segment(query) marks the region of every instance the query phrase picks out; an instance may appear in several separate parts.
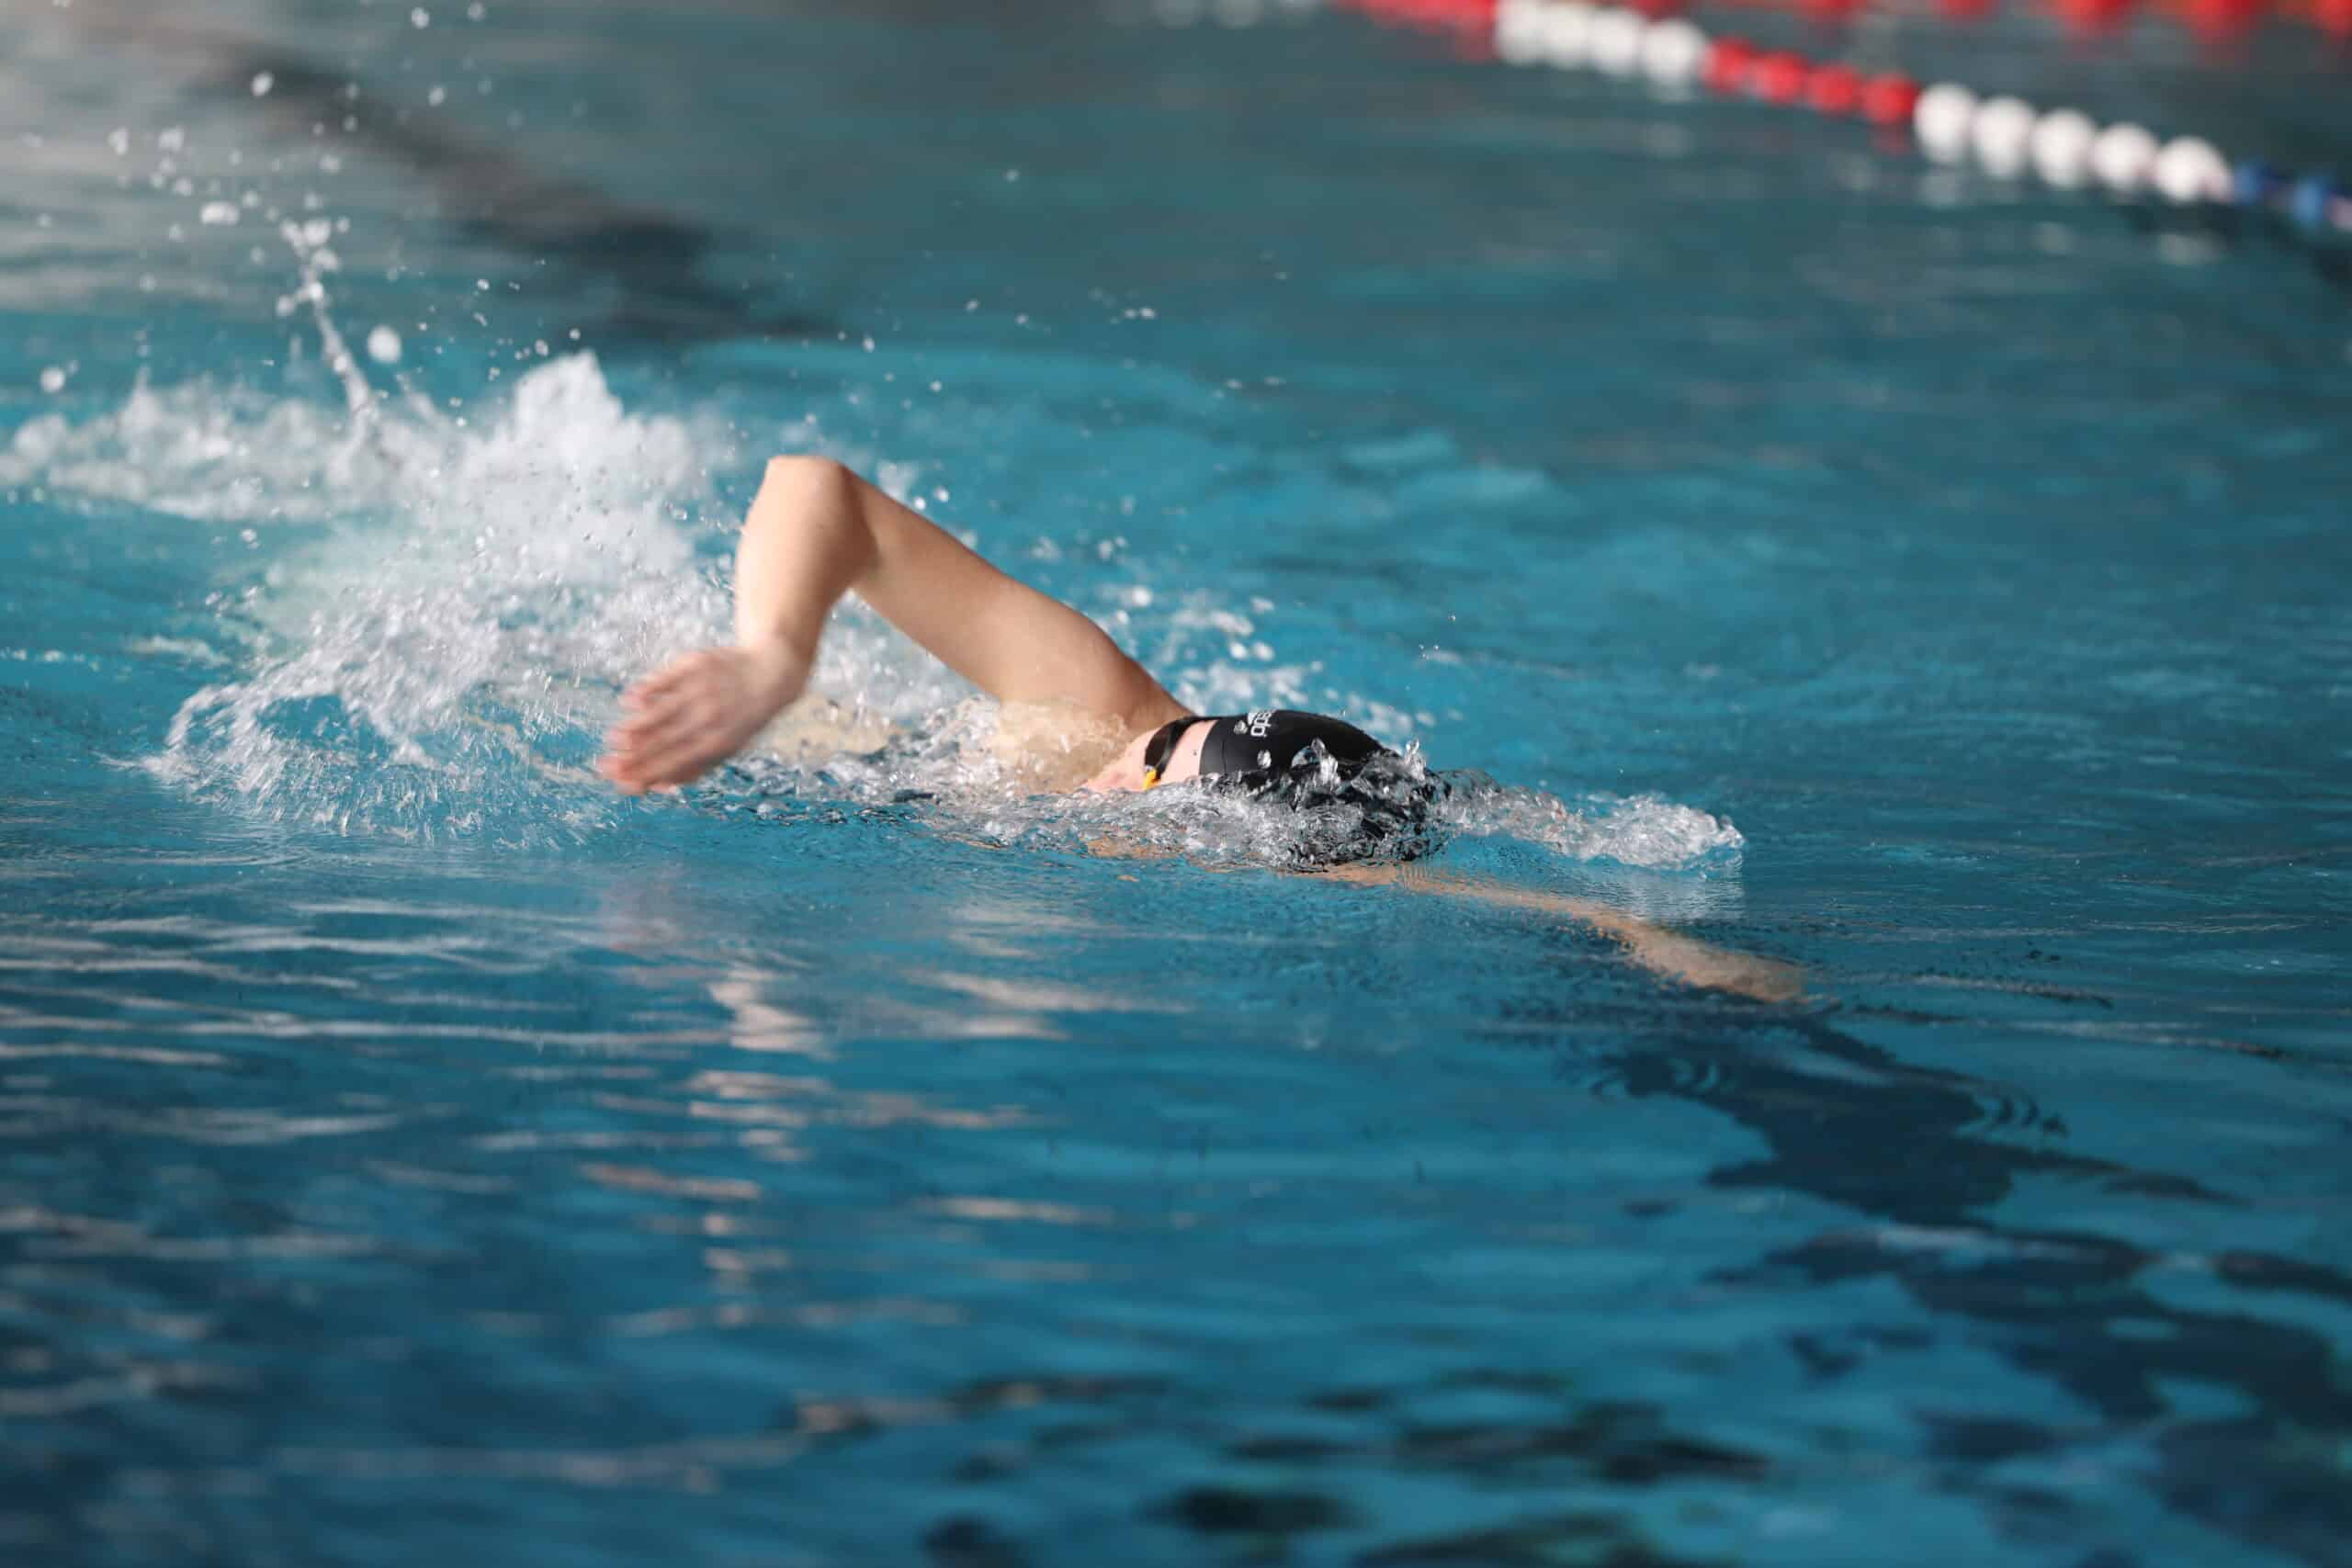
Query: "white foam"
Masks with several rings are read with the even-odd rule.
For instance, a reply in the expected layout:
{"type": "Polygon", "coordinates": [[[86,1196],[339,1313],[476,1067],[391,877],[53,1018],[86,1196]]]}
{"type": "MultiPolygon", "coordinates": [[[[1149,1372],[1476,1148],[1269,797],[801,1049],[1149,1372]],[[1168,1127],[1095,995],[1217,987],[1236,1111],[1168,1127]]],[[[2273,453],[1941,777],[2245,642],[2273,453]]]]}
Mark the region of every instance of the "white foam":
{"type": "Polygon", "coordinates": [[[618,403],[591,355],[539,366],[518,380],[506,408],[468,425],[418,405],[389,405],[362,426],[309,402],[199,384],[160,390],[141,383],[119,411],[78,426],[52,414],[30,422],[0,454],[0,484],[40,483],[54,493],[124,502],[202,525],[239,524],[262,553],[225,564],[247,581],[221,599],[226,630],[241,620],[252,666],[239,679],[203,688],[182,705],[154,770],[194,789],[232,792],[272,816],[423,836],[477,829],[511,806],[506,829],[536,839],[535,816],[574,826],[608,809],[578,768],[619,683],[659,656],[724,631],[725,596],[695,569],[693,510],[707,498],[704,442],[680,419],[631,417],[618,403]]]}
{"type": "Polygon", "coordinates": [[[1726,873],[1737,868],[1746,840],[1730,822],[1697,808],[1648,795],[1627,797],[1596,794],[1580,796],[1575,805],[1542,791],[1498,784],[1480,779],[1455,793],[1441,808],[1441,818],[1453,831],[1472,837],[1506,836],[1544,846],[1566,858],[1642,869],[1726,873]]]}

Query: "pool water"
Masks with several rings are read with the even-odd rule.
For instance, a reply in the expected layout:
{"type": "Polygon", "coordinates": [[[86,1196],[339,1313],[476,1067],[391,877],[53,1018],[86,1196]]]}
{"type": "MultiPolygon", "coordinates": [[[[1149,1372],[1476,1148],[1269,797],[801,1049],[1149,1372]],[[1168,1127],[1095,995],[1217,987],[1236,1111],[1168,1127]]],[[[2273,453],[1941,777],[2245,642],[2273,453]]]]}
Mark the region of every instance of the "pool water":
{"type": "MultiPolygon", "coordinates": [[[[174,13],[22,2],[0,34],[0,1557],[24,1563],[599,1563],[2344,1564],[2352,1535],[2352,313],[2312,255],[2261,236],[1931,171],[1854,129],[1483,62],[1448,45],[1291,6],[1245,29],[1118,4],[598,6],[226,0],[174,13]],[[987,710],[870,618],[843,616],[820,682],[872,744],[752,761],[679,797],[621,801],[587,772],[621,682],[725,629],[731,529],[771,452],[841,456],[1105,625],[1203,708],[1283,703],[1344,713],[1464,782],[1441,868],[1610,906],[1804,972],[1805,999],[1772,1005],[1670,983],[1592,931],[1533,912],[1280,874],[1283,827],[1183,804],[1032,799],[974,758],[987,710]],[[1145,860],[1089,850],[1107,831],[1186,852],[1145,860]]],[[[2352,136],[2340,71],[2288,29],[2207,63],[2170,28],[2071,53],[2026,17],[1871,25],[1870,51],[2309,161],[2352,136]]]]}

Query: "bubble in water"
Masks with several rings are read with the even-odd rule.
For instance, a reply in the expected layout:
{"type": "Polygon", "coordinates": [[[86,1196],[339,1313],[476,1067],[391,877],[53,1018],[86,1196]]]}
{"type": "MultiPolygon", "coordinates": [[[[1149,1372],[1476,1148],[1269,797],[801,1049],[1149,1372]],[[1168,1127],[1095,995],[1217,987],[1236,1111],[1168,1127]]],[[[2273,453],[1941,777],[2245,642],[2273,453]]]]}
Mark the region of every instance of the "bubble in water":
{"type": "Polygon", "coordinates": [[[257,98],[266,96],[273,89],[275,83],[274,73],[265,71],[255,73],[251,82],[252,96],[257,98]]]}
{"type": "Polygon", "coordinates": [[[68,374],[62,367],[52,366],[41,369],[39,378],[40,385],[43,392],[53,395],[62,391],[67,384],[68,374]]]}
{"type": "Polygon", "coordinates": [[[390,366],[400,362],[403,353],[403,344],[400,333],[390,326],[379,324],[370,332],[367,340],[367,348],[371,358],[379,364],[390,366]]]}
{"type": "Polygon", "coordinates": [[[431,14],[425,7],[419,6],[412,9],[410,13],[410,20],[413,28],[421,30],[429,28],[431,21],[431,14]]]}
{"type": "Polygon", "coordinates": [[[224,200],[215,200],[205,203],[199,212],[199,221],[206,226],[232,226],[239,222],[241,215],[240,209],[235,203],[224,200]]]}

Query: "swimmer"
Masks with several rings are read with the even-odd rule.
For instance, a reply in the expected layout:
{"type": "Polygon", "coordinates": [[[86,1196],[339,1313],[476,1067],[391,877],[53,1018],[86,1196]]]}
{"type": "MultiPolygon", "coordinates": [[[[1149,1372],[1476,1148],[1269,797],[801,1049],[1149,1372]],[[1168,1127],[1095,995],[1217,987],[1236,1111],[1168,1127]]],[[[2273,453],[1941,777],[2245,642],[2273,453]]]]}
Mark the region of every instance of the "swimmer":
{"type": "Polygon", "coordinates": [[[1424,871],[1408,864],[1415,801],[1399,792],[1433,785],[1380,779],[1396,754],[1354,726],[1323,716],[1276,709],[1219,717],[1194,715],[1084,614],[1005,574],[935,525],[828,458],[790,456],[771,460],[740,538],[735,592],[736,643],[687,654],[628,689],[598,771],[627,794],[680,787],[741,750],[806,692],[828,615],[853,591],[884,618],[1026,724],[1052,787],[1134,792],[1191,783],[1290,800],[1359,788],[1366,821],[1404,845],[1383,858],[1332,856],[1315,864],[1324,874],[1568,917],[1622,942],[1639,964],[1676,979],[1770,1000],[1791,999],[1801,988],[1790,965],[1716,949],[1591,901],[1424,871]]]}

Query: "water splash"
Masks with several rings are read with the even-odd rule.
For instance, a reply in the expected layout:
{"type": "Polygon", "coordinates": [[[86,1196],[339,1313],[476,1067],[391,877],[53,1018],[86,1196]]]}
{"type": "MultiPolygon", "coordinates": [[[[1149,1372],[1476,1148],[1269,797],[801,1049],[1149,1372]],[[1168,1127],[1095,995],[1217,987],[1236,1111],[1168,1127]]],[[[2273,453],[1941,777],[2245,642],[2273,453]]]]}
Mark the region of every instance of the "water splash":
{"type": "MultiPolygon", "coordinates": [[[[1232,793],[1175,785],[1148,794],[1076,794],[1044,799],[1020,792],[1018,775],[991,750],[996,716],[989,704],[974,703],[946,711],[922,737],[796,766],[761,759],[740,764],[697,795],[713,810],[790,818],[843,804],[876,812],[903,809],[915,801],[951,821],[959,836],[1034,851],[1143,858],[1179,857],[1206,867],[1298,869],[1343,861],[1369,851],[1376,859],[1410,859],[1434,852],[1453,838],[1504,838],[1596,868],[1728,877],[1740,867],[1746,840],[1727,819],[1657,796],[1581,795],[1573,804],[1541,791],[1499,784],[1477,771],[1430,771],[1417,744],[1392,760],[1375,760],[1350,790],[1313,791],[1280,807],[1232,793]]],[[[1644,885],[1630,889],[1631,902],[1665,908],[1676,902],[1670,888],[1644,885]]]]}
{"type": "Polygon", "coordinates": [[[29,423],[0,454],[0,483],[27,483],[239,530],[256,550],[243,584],[214,594],[228,642],[247,652],[239,677],[208,685],[183,703],[152,771],[196,791],[223,794],[280,818],[425,837],[490,829],[527,840],[591,825],[612,809],[583,767],[619,683],[657,660],[723,631],[727,596],[698,565],[696,510],[707,506],[712,436],[681,419],[628,414],[588,354],[536,367],[487,422],[437,415],[418,400],[383,404],[367,420],[206,382],[161,390],[141,382],[119,410],[77,427],[54,415],[29,423]]]}
{"type": "Polygon", "coordinates": [[[1513,838],[1546,848],[1567,859],[1639,869],[1728,873],[1739,866],[1745,838],[1730,822],[1701,809],[1648,795],[1627,797],[1595,793],[1579,796],[1575,804],[1538,790],[1500,784],[1478,773],[1466,773],[1439,810],[1449,829],[1464,836],[1513,838]]]}
{"type": "Polygon", "coordinates": [[[245,679],[205,687],[180,707],[156,770],[196,788],[230,789],[273,813],[315,822],[424,836],[491,828],[530,840],[536,821],[580,831],[611,812],[584,770],[590,739],[620,681],[684,640],[723,626],[724,596],[697,571],[684,510],[703,491],[695,444],[681,422],[628,416],[589,355],[552,362],[522,378],[507,411],[479,434],[414,418],[383,419],[329,471],[310,477],[331,508],[388,505],[396,525],[339,527],[277,559],[250,609],[263,627],[257,668],[245,679]]]}
{"type": "MultiPolygon", "coordinates": [[[[79,425],[51,414],[26,424],[0,454],[0,483],[26,483],[240,530],[254,547],[214,602],[230,668],[183,702],[149,770],[173,784],[283,821],[420,839],[472,834],[515,844],[565,841],[611,828],[642,807],[619,800],[589,769],[623,685],[673,655],[729,634],[723,569],[734,513],[720,508],[707,474],[740,458],[716,419],[630,413],[590,354],[551,359],[517,378],[504,406],[457,419],[414,397],[377,397],[348,351],[334,355],[345,410],[203,383],[159,390],[141,382],[119,410],[79,425]]],[[[1041,793],[1092,772],[1097,760],[1073,750],[1057,781],[1037,770],[1039,728],[1023,728],[854,604],[830,630],[815,684],[828,697],[796,709],[753,755],[688,793],[702,810],[790,819],[847,808],[917,818],[955,836],[1046,852],[1178,855],[1209,865],[1294,866],[1350,838],[1362,806],[1337,799],[1290,811],[1199,790],[1097,797],[1041,793]]],[[[1453,836],[1512,838],[1577,862],[1716,875],[1737,867],[1742,838],[1709,813],[1651,796],[1561,798],[1453,773],[1427,818],[1430,844],[1453,836]]],[[[1246,606],[1182,590],[1126,604],[1112,630],[1136,647],[1200,646],[1203,627],[1217,634],[1209,661],[1175,666],[1175,690],[1203,711],[1273,702],[1340,711],[1399,743],[1411,739],[1417,716],[1327,690],[1319,665],[1281,660],[1246,606]]],[[[1419,748],[1408,746],[1406,771],[1422,777],[1419,748]]]]}

